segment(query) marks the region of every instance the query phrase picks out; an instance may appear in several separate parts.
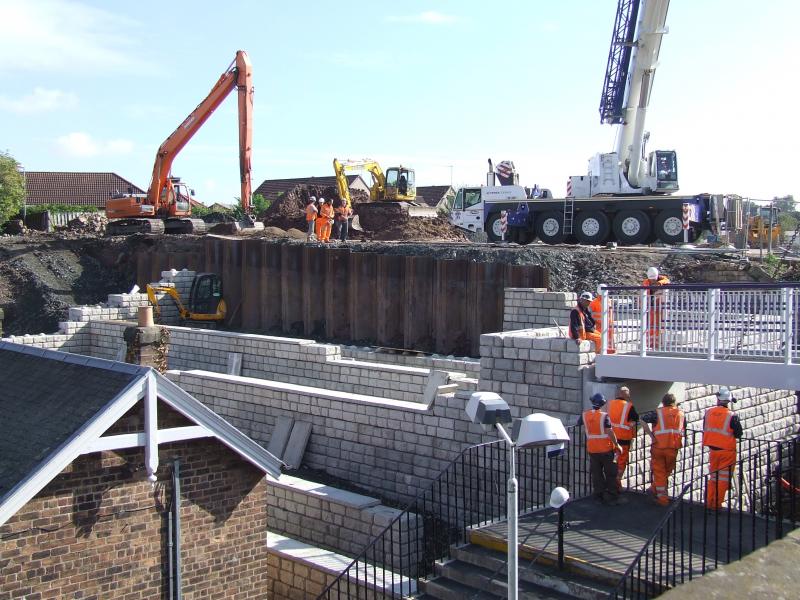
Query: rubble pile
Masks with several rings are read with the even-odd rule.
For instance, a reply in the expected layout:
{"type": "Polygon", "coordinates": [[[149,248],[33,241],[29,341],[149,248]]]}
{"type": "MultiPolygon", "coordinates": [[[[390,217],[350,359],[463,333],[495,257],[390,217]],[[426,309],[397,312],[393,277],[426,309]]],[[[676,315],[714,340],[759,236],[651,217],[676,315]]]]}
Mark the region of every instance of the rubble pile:
{"type": "Polygon", "coordinates": [[[70,231],[85,233],[96,233],[101,234],[105,232],[108,223],[108,219],[104,214],[98,213],[88,213],[68,221],[66,229],[70,231]]]}
{"type": "MultiPolygon", "coordinates": [[[[278,227],[284,230],[295,229],[306,231],[305,207],[310,197],[339,200],[338,192],[334,186],[322,186],[301,184],[289,190],[274,201],[264,214],[263,220],[265,227],[278,227]]],[[[351,202],[355,205],[369,200],[368,196],[365,192],[351,191],[351,202]]]]}

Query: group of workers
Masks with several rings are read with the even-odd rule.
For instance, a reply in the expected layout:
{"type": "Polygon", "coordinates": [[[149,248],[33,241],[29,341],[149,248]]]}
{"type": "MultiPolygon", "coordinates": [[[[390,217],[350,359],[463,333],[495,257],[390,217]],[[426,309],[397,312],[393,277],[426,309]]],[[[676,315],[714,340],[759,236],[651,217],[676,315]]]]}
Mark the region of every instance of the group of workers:
{"type": "MultiPolygon", "coordinates": [[[[642,421],[644,430],[651,440],[651,490],[658,504],[665,506],[669,505],[668,486],[669,478],[674,472],[678,453],[683,443],[685,428],[684,414],[678,407],[675,395],[668,393],[662,398],[661,405],[654,411],[638,415],[630,398],[630,391],[625,385],[617,388],[617,397],[606,404],[604,395],[598,392],[590,397],[591,407],[579,417],[584,428],[589,456],[593,496],[604,504],[616,505],[626,503],[620,495],[625,468],[628,463],[631,444],[635,438],[638,421],[642,421]]],[[[739,418],[728,406],[735,401],[728,387],[721,387],[716,394],[717,404],[704,414],[702,445],[709,448],[709,474],[705,498],[706,508],[718,511],[725,500],[733,475],[736,459],[736,440],[742,437],[742,428],[739,418]]]]}
{"type": "Polygon", "coordinates": [[[321,196],[318,200],[315,196],[310,196],[306,204],[305,212],[307,225],[307,241],[329,242],[332,234],[335,239],[346,243],[349,231],[349,221],[353,214],[352,209],[345,200],[327,200],[321,196]]]}
{"type": "MultiPolygon", "coordinates": [[[[614,353],[613,342],[613,315],[609,305],[606,324],[603,320],[602,298],[587,291],[580,294],[576,307],[570,312],[569,337],[579,344],[582,340],[588,340],[593,343],[595,352],[599,353],[601,348],[602,330],[607,328],[607,353],[614,353]]],[[[662,327],[664,293],[656,288],[670,284],[670,280],[655,267],[649,267],[646,276],[641,285],[648,288],[648,312],[647,345],[648,349],[658,349],[660,345],[660,335],[662,327]]]]}

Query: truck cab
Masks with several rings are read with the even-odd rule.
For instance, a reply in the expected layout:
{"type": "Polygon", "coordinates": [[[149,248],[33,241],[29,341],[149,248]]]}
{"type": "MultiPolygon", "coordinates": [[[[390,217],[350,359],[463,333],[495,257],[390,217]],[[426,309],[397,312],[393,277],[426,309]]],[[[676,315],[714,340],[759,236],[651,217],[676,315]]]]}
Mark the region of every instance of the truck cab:
{"type": "Polygon", "coordinates": [[[460,188],[457,192],[450,209],[449,220],[452,225],[473,232],[486,232],[491,240],[500,240],[503,234],[500,229],[499,210],[505,209],[507,203],[509,208],[516,207],[519,202],[524,202],[528,200],[525,188],[518,185],[505,185],[501,186],[485,186],[460,188]]]}

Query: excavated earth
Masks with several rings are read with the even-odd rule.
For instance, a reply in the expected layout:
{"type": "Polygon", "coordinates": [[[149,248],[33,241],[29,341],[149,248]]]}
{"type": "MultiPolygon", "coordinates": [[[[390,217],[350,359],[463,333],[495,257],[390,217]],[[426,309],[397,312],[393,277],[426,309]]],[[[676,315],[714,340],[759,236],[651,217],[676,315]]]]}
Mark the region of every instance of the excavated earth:
{"type": "MultiPolygon", "coordinates": [[[[128,292],[135,283],[136,253],[142,250],[155,253],[190,252],[202,244],[202,235],[106,237],[93,233],[67,231],[53,234],[30,232],[17,236],[0,235],[0,307],[5,313],[3,334],[54,333],[72,305],[104,303],[109,293],[128,292]]],[[[640,283],[647,268],[654,265],[669,275],[673,282],[707,282],[712,271],[718,276],[720,268],[729,273],[751,268],[737,257],[716,254],[671,252],[664,248],[620,248],[615,250],[570,246],[476,244],[464,240],[464,235],[441,219],[415,219],[404,227],[390,227],[379,234],[363,236],[348,243],[350,250],[409,255],[426,255],[448,259],[462,258],[472,261],[545,266],[550,270],[550,289],[560,291],[594,290],[599,283],[623,285],[640,283]]],[[[279,217],[266,218],[267,227],[262,231],[243,234],[293,244],[304,244],[303,224],[294,222],[292,213],[287,211],[283,227],[278,226],[279,217]]],[[[800,269],[795,268],[781,278],[800,281],[800,269]]]]}

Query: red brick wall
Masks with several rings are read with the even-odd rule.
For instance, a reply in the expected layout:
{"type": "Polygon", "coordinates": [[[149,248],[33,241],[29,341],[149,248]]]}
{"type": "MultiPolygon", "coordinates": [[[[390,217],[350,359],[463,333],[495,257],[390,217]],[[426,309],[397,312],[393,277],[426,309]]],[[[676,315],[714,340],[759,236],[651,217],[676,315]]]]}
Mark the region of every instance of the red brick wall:
{"type": "Polygon", "coordinates": [[[52,598],[145,599],[167,597],[167,565],[166,512],[171,495],[171,459],[179,457],[181,479],[182,577],[184,598],[250,599],[267,597],[267,505],[266,482],[263,473],[211,438],[160,446],[160,465],[155,490],[145,478],[143,449],[97,453],[79,457],[0,529],[0,600],[9,598],[46,599],[52,598]]]}

